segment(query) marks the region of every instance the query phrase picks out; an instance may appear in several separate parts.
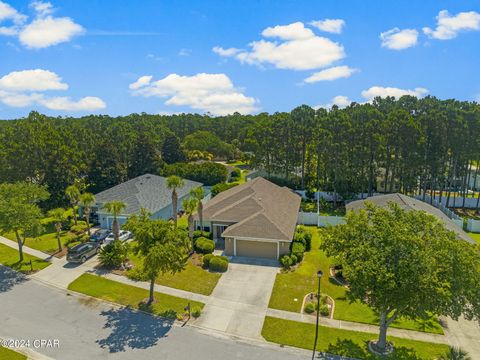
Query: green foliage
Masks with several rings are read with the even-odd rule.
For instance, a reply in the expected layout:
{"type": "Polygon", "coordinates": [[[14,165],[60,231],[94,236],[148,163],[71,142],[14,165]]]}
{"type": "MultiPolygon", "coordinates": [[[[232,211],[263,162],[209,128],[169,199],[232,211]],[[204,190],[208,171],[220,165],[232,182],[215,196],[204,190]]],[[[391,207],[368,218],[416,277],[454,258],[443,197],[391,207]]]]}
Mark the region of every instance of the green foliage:
{"type": "Polygon", "coordinates": [[[298,262],[301,262],[303,259],[305,248],[303,244],[299,242],[293,242],[292,245],[291,254],[296,256],[298,262]]]}
{"type": "Polygon", "coordinates": [[[287,269],[288,268],[291,266],[292,266],[293,262],[290,256],[288,255],[282,255],[279,260],[282,266],[287,269]]]}
{"type": "Polygon", "coordinates": [[[178,137],[171,133],[172,134],[167,134],[163,143],[161,151],[162,159],[164,161],[168,164],[176,163],[185,161],[185,156],[182,151],[178,137]]]}
{"type": "Polygon", "coordinates": [[[451,348],[439,357],[439,360],[469,360],[473,359],[468,355],[469,354],[460,348],[456,347],[455,347],[451,347],[451,348]]]}
{"type": "Polygon", "coordinates": [[[238,185],[238,183],[218,183],[211,188],[211,193],[213,198],[214,197],[220,193],[234,187],[238,185]]]}
{"type": "Polygon", "coordinates": [[[191,310],[191,314],[194,318],[198,318],[201,314],[202,309],[200,307],[196,306],[193,306],[191,310]]]}
{"type": "Polygon", "coordinates": [[[70,231],[75,234],[79,235],[85,233],[85,232],[87,229],[87,225],[83,224],[77,224],[79,225],[74,225],[70,227],[70,231]]]}
{"type": "Polygon", "coordinates": [[[209,270],[216,272],[224,272],[228,270],[228,263],[229,263],[227,258],[219,256],[215,256],[209,260],[209,270]]]}
{"type": "Polygon", "coordinates": [[[213,154],[214,156],[219,158],[230,159],[234,157],[234,146],[226,143],[221,140],[214,134],[208,131],[197,131],[187,136],[186,136],[183,142],[183,147],[187,150],[199,150],[205,152],[205,151],[213,154]]]}
{"type": "Polygon", "coordinates": [[[213,234],[210,232],[199,230],[197,230],[193,232],[193,238],[195,239],[199,239],[197,238],[203,237],[208,239],[212,239],[213,238],[213,234]]]}
{"type": "Polygon", "coordinates": [[[114,241],[104,246],[100,251],[98,255],[99,262],[103,267],[116,269],[121,267],[127,259],[128,253],[128,243],[119,241],[120,240],[114,240],[114,241]]]}
{"type": "Polygon", "coordinates": [[[227,180],[227,170],[225,166],[221,164],[210,162],[197,163],[177,163],[165,166],[161,172],[161,176],[167,176],[176,175],[182,178],[200,182],[207,186],[212,186],[216,184],[227,180]]]}
{"type": "Polygon", "coordinates": [[[291,253],[290,258],[292,265],[295,265],[298,261],[298,259],[296,255],[292,254],[291,253]]]}
{"type": "Polygon", "coordinates": [[[202,259],[203,267],[205,268],[209,268],[209,265],[210,261],[214,256],[214,255],[210,253],[211,254],[205,254],[202,259]]]}
{"type": "Polygon", "coordinates": [[[204,237],[200,237],[195,240],[195,250],[200,253],[205,254],[213,253],[213,252],[215,248],[215,244],[213,240],[208,239],[204,237]]]}
{"type": "Polygon", "coordinates": [[[329,313],[329,309],[327,305],[320,305],[320,308],[319,313],[323,316],[328,316],[330,312],[329,313]]]}
{"type": "Polygon", "coordinates": [[[310,314],[314,312],[315,312],[315,307],[314,303],[313,303],[310,302],[305,305],[304,310],[306,313],[310,314]]]}

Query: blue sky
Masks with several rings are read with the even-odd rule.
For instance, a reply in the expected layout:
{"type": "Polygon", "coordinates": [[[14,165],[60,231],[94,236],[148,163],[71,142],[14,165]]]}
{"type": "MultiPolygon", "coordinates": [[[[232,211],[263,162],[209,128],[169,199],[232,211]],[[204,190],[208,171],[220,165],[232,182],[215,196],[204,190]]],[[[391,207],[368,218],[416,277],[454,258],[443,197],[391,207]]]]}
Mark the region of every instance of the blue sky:
{"type": "Polygon", "coordinates": [[[443,99],[480,100],[480,1],[220,1],[136,1],[76,0],[43,2],[0,0],[0,118],[6,119],[24,116],[34,109],[50,115],[79,116],[90,113],[124,115],[135,112],[160,113],[191,112],[221,114],[237,111],[244,113],[287,111],[302,103],[313,106],[337,104],[344,107],[350,101],[365,102],[376,96],[411,94],[419,96],[433,95],[443,99]]]}

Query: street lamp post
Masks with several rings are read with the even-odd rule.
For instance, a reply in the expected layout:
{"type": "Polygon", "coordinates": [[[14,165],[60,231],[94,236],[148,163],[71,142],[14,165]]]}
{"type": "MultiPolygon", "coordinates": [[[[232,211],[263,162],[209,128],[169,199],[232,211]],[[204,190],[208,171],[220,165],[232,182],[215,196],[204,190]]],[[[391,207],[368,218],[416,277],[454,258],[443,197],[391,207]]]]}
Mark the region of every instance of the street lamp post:
{"type": "Polygon", "coordinates": [[[324,273],[321,270],[317,271],[318,284],[317,297],[317,308],[316,319],[315,338],[314,343],[312,356],[312,360],[314,360],[315,356],[317,342],[318,336],[319,316],[320,310],[320,288],[321,278],[323,274],[324,273]]]}

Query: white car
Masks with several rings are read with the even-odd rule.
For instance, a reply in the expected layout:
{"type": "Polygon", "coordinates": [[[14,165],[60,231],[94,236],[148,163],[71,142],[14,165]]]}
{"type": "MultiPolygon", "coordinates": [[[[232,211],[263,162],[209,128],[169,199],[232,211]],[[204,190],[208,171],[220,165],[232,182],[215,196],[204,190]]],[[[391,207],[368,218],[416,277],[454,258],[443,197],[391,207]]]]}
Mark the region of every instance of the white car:
{"type": "MultiPolygon", "coordinates": [[[[131,238],[132,236],[131,232],[129,231],[124,230],[120,230],[119,235],[119,240],[121,241],[125,241],[131,238]]],[[[114,241],[114,236],[113,232],[111,233],[110,233],[104,241],[104,244],[108,244],[114,241]]]]}

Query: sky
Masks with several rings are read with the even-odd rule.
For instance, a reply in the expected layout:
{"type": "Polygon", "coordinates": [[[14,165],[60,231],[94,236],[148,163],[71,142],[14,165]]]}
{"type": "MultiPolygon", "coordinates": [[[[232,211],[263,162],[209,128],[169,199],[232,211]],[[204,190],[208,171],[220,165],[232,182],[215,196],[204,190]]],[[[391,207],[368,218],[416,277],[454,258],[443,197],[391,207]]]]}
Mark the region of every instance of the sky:
{"type": "Polygon", "coordinates": [[[80,116],[91,114],[126,115],[132,113],[170,114],[188,112],[222,115],[237,111],[243,114],[266,112],[288,111],[301,104],[317,107],[346,106],[351,102],[367,102],[376,96],[399,96],[408,94],[420,97],[431,95],[443,99],[454,98],[459,100],[480,101],[480,0],[397,0],[393,1],[361,0],[284,1],[262,0],[186,1],[80,0],[24,1],[0,0],[0,120],[27,116],[32,109],[53,116],[80,116]]]}

